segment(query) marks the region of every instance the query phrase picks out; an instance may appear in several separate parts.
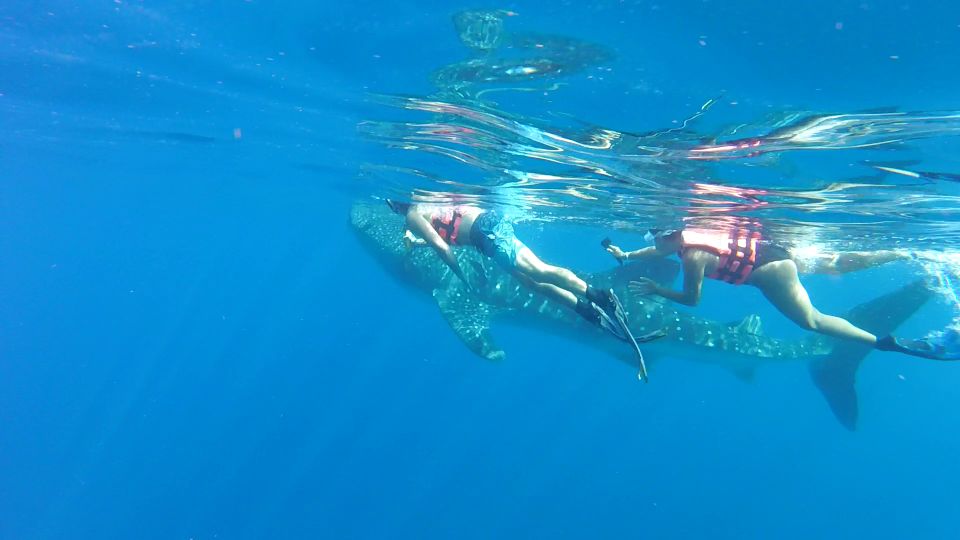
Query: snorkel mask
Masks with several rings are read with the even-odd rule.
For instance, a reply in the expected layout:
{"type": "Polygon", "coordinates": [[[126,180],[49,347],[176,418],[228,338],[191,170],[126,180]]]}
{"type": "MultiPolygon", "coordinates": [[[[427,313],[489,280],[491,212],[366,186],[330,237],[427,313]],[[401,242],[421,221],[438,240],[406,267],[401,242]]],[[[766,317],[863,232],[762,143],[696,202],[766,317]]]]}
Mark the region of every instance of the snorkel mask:
{"type": "Polygon", "coordinates": [[[672,235],[678,231],[670,229],[665,230],[663,229],[649,229],[647,233],[644,236],[644,240],[648,242],[653,242],[658,239],[672,235]]]}

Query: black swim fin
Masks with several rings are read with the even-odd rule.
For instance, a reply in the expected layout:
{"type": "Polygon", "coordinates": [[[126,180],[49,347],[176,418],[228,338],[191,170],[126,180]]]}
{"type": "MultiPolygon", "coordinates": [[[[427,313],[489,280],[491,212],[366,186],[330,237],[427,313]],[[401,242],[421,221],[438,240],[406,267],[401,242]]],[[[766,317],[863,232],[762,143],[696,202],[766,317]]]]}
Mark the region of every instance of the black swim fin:
{"type": "Polygon", "coordinates": [[[956,331],[938,336],[918,339],[897,338],[893,336],[887,336],[878,340],[875,346],[878,350],[895,352],[938,361],[960,361],[960,343],[956,338],[956,331]]]}
{"type": "Polygon", "coordinates": [[[661,338],[667,335],[666,330],[660,329],[638,336],[634,336],[635,341],[638,343],[645,343],[653,341],[661,338]]]}
{"type": "Polygon", "coordinates": [[[628,341],[628,337],[624,333],[621,324],[613,318],[603,309],[595,303],[591,302],[590,305],[597,315],[597,324],[602,328],[612,334],[616,338],[624,341],[628,341]]]}
{"type": "MultiPolygon", "coordinates": [[[[630,341],[629,337],[621,330],[627,325],[624,317],[623,324],[619,321],[610,317],[605,311],[595,304],[591,304],[598,318],[598,324],[617,338],[626,342],[630,341]]],[[[647,343],[665,337],[668,333],[663,329],[658,329],[639,336],[632,336],[637,343],[647,343]]]]}
{"type": "MultiPolygon", "coordinates": [[[[578,303],[577,311],[603,328],[619,339],[631,344],[638,357],[639,367],[638,378],[648,383],[648,376],[643,355],[638,345],[638,341],[629,329],[626,314],[618,298],[612,289],[602,290],[589,287],[587,293],[588,298],[597,299],[578,303]],[[597,302],[603,302],[610,311],[600,306],[597,302]],[[581,311],[586,307],[590,307],[588,312],[581,311]]],[[[667,334],[662,330],[658,330],[647,334],[641,337],[642,342],[651,341],[667,334]]]]}
{"type": "MultiPolygon", "coordinates": [[[[610,289],[609,296],[614,308],[614,312],[615,318],[620,326],[628,341],[632,346],[638,358],[638,379],[648,383],[649,380],[644,358],[637,341],[630,330],[627,321],[626,314],[618,297],[610,289]]],[[[645,338],[651,336],[651,334],[646,334],[645,338]]]]}

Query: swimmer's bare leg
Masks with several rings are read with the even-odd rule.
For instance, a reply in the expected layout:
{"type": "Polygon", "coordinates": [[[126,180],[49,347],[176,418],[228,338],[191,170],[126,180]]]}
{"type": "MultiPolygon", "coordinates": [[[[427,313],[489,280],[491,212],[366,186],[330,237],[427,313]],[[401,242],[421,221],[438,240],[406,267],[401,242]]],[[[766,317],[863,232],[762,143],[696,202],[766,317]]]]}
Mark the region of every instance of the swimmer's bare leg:
{"type": "Polygon", "coordinates": [[[791,254],[795,259],[799,272],[803,274],[838,275],[872,268],[891,262],[902,260],[908,260],[912,258],[911,253],[905,250],[855,251],[830,254],[805,254],[801,252],[795,252],[791,250],[791,254]]]}
{"type": "Polygon", "coordinates": [[[823,314],[813,306],[806,290],[799,280],[795,263],[789,259],[766,264],[753,272],[750,276],[748,283],[757,287],[775,308],[803,329],[839,338],[857,341],[873,347],[877,341],[876,336],[840,317],[823,314]]]}
{"type": "Polygon", "coordinates": [[[524,246],[518,252],[516,258],[516,273],[521,274],[533,281],[542,284],[549,284],[569,292],[573,295],[585,295],[587,290],[587,283],[568,269],[543,262],[528,248],[524,246]]]}
{"type": "MultiPolygon", "coordinates": [[[[538,282],[519,269],[515,269],[512,274],[528,287],[537,292],[573,310],[585,319],[595,325],[603,328],[614,335],[619,339],[625,339],[630,329],[619,325],[624,323],[618,323],[595,304],[588,300],[584,300],[579,298],[571,292],[554,284],[538,282]]],[[[656,332],[644,337],[646,341],[663,336],[656,332]]]]}
{"type": "Polygon", "coordinates": [[[552,284],[538,282],[533,279],[521,271],[515,270],[512,274],[526,286],[536,292],[571,309],[575,309],[577,305],[577,297],[572,293],[562,288],[552,284]]]}

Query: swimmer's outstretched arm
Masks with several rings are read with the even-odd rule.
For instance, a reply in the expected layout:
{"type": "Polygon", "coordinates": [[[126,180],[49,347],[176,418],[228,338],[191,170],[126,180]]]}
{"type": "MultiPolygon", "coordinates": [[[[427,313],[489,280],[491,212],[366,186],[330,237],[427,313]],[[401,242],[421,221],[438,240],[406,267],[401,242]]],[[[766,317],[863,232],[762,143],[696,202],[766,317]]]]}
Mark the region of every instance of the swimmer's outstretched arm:
{"type": "Polygon", "coordinates": [[[469,286],[469,284],[453,252],[452,248],[447,242],[443,240],[426,219],[421,214],[414,212],[407,213],[407,225],[408,229],[425,241],[429,245],[435,249],[440,257],[448,266],[463,282],[469,286]]]}
{"type": "Polygon", "coordinates": [[[831,253],[821,253],[815,249],[802,249],[792,248],[790,252],[801,274],[815,274],[836,275],[849,273],[871,268],[895,261],[915,259],[913,252],[904,250],[855,251],[831,253]]]}
{"type": "Polygon", "coordinates": [[[664,257],[670,255],[670,253],[665,253],[660,251],[654,246],[645,247],[634,251],[625,252],[617,246],[611,244],[606,248],[609,253],[617,259],[623,261],[623,260],[640,259],[655,256],[664,257]]]}
{"type": "Polygon", "coordinates": [[[657,295],[688,306],[695,306],[700,302],[703,281],[705,273],[705,263],[701,258],[691,254],[682,258],[683,270],[683,290],[677,291],[662,286],[653,280],[646,278],[641,278],[628,284],[628,288],[632,293],[642,295],[657,295]]]}

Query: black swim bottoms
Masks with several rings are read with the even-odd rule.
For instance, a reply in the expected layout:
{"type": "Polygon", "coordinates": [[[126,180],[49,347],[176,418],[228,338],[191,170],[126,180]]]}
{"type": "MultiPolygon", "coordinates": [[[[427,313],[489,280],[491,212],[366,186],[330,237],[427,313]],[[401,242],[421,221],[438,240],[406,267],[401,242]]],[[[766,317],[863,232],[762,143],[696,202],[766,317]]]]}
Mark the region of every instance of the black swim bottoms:
{"type": "Polygon", "coordinates": [[[766,264],[783,260],[788,260],[792,258],[787,249],[777,244],[762,241],[758,244],[757,253],[754,265],[754,271],[766,264]]]}

